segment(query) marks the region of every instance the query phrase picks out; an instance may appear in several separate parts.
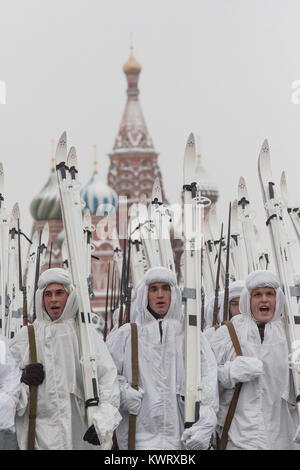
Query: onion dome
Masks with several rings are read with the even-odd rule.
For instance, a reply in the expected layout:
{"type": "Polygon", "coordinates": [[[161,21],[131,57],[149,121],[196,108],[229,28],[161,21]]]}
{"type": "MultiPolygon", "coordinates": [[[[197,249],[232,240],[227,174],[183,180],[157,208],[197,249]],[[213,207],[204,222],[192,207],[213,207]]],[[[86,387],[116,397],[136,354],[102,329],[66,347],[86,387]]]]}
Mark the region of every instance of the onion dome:
{"type": "Polygon", "coordinates": [[[91,215],[96,215],[100,216],[113,214],[116,210],[118,202],[118,197],[116,192],[102,181],[100,176],[97,170],[97,163],[95,160],[94,165],[94,171],[90,179],[81,191],[81,196],[85,203],[86,203],[86,207],[90,210],[91,215]]]}
{"type": "Polygon", "coordinates": [[[141,65],[138,63],[133,54],[133,46],[131,46],[130,49],[130,56],[127,62],[124,64],[123,69],[124,73],[127,74],[131,74],[136,75],[140,73],[142,69],[141,65]]]}
{"type": "Polygon", "coordinates": [[[59,220],[62,218],[61,213],[59,192],[57,180],[56,172],[54,168],[54,159],[52,159],[52,167],[50,175],[45,185],[35,198],[32,201],[30,205],[30,211],[32,216],[36,221],[43,220],[59,220]]]}
{"type": "Polygon", "coordinates": [[[217,186],[213,183],[201,162],[201,157],[200,153],[197,154],[196,171],[196,181],[200,190],[201,196],[210,199],[212,204],[213,203],[217,202],[219,196],[219,192],[217,186]]]}

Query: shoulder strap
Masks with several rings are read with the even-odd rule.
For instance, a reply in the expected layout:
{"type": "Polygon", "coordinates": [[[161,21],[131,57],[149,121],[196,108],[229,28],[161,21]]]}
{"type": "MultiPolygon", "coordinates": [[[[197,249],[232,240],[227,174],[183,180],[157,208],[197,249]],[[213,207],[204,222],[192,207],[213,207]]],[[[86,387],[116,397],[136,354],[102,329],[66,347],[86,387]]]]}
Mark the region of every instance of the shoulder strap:
{"type": "MultiPolygon", "coordinates": [[[[131,352],[132,374],[132,382],[131,387],[138,391],[138,340],[137,323],[130,323],[131,329],[131,352]]],[[[128,445],[128,450],[135,450],[136,423],[136,416],[130,414],[129,417],[128,445]]]]}
{"type": "MultiPolygon", "coordinates": [[[[237,383],[235,387],[234,393],[230,404],[228,410],[223,429],[221,438],[219,444],[219,450],[226,450],[228,439],[228,434],[238,401],[239,396],[242,385],[242,383],[237,383]]],[[[231,321],[224,321],[222,324],[226,325],[228,329],[235,351],[238,356],[243,356],[241,348],[234,326],[231,321]]]]}
{"type": "MultiPolygon", "coordinates": [[[[28,439],[28,450],[34,450],[35,438],[36,419],[37,397],[37,386],[32,386],[31,384],[30,388],[29,403],[29,416],[28,439]]],[[[29,343],[30,359],[30,363],[37,363],[37,356],[36,349],[35,334],[33,325],[27,325],[29,343]]]]}
{"type": "Polygon", "coordinates": [[[222,324],[227,326],[232,342],[236,353],[239,356],[243,356],[240,344],[233,324],[231,321],[224,321],[222,324]]]}
{"type": "Polygon", "coordinates": [[[130,323],[131,329],[131,351],[132,373],[132,382],[131,386],[135,389],[138,390],[138,341],[137,324],[135,323],[130,323]]]}
{"type": "Polygon", "coordinates": [[[31,363],[37,363],[37,358],[36,347],[35,336],[34,327],[32,324],[27,326],[29,342],[30,360],[31,363]]]}

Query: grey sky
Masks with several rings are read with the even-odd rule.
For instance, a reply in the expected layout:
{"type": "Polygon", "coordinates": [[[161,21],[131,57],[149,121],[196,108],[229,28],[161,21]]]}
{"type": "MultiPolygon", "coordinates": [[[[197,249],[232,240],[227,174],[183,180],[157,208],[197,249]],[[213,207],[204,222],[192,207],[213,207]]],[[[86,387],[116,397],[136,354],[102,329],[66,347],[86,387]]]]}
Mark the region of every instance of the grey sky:
{"type": "Polygon", "coordinates": [[[182,184],[183,152],[188,135],[192,130],[201,137],[202,163],[220,189],[219,220],[228,207],[229,199],[236,199],[239,176],[245,176],[250,199],[261,223],[264,215],[257,173],[257,157],[263,141],[267,136],[270,145],[274,179],[279,184],[281,170],[286,170],[291,200],[299,200],[300,105],[292,104],[292,83],[300,77],[300,31],[299,27],[300,1],[256,0],[150,0],[8,0],[0,0],[0,79],[7,83],[7,105],[0,105],[0,159],[4,165],[7,200],[9,209],[15,201],[19,201],[24,230],[29,231],[32,223],[29,214],[30,201],[44,185],[50,171],[51,137],[57,141],[63,130],[67,131],[69,145],[75,145],[78,153],[80,178],[84,185],[92,173],[93,143],[98,145],[99,168],[105,182],[109,160],[106,154],[111,151],[126,101],[126,80],[121,68],[129,55],[129,33],[133,32],[135,56],[142,66],[139,86],[142,109],[156,149],[160,152],[159,163],[162,170],[166,194],[170,202],[178,202],[182,184]]]}

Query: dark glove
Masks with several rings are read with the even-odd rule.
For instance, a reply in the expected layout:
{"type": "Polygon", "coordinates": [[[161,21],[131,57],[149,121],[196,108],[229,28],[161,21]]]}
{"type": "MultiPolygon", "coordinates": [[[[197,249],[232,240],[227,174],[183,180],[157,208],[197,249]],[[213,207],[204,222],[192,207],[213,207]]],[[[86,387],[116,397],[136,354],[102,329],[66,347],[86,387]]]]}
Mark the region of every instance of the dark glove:
{"type": "Polygon", "coordinates": [[[85,434],[83,438],[84,441],[86,441],[91,444],[96,445],[100,445],[100,442],[94,426],[95,425],[93,425],[89,427],[85,434]]]}
{"type": "Polygon", "coordinates": [[[43,366],[41,363],[33,363],[35,364],[30,364],[26,366],[23,370],[23,372],[21,378],[21,382],[25,383],[27,385],[31,385],[36,386],[40,385],[43,381],[45,377],[43,366]]]}

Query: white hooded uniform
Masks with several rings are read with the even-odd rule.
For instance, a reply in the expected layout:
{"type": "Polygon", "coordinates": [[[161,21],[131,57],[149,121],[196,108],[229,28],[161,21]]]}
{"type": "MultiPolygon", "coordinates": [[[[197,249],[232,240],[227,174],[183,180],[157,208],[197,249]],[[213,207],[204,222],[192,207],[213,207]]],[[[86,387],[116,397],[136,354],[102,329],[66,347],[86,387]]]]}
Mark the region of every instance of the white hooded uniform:
{"type": "Polygon", "coordinates": [[[10,352],[8,345],[8,340],[2,336],[0,338],[0,450],[16,449],[15,434],[15,427],[14,429],[16,408],[19,399],[20,389],[20,372],[10,352]]]}
{"type": "MultiPolygon", "coordinates": [[[[123,450],[128,448],[128,428],[129,424],[128,411],[129,407],[136,415],[136,450],[151,449],[155,450],[172,449],[181,449],[185,447],[181,441],[184,425],[183,413],[184,409],[184,342],[183,319],[181,296],[174,273],[165,268],[157,267],[149,270],[136,288],[136,295],[131,317],[138,327],[138,337],[139,393],[140,405],[134,410],[131,391],[132,372],[131,365],[131,329],[129,324],[125,324],[107,339],[107,346],[116,364],[119,376],[121,395],[121,412],[123,419],[117,430],[117,437],[119,448],[123,450]],[[170,284],[171,290],[171,303],[168,311],[163,319],[156,320],[147,308],[148,302],[148,289],[149,285],[157,282],[170,284]]],[[[203,392],[200,413],[203,417],[202,426],[198,428],[197,442],[202,440],[204,447],[208,447],[211,434],[216,423],[216,413],[218,408],[217,381],[217,369],[214,356],[205,338],[202,336],[201,348],[203,392]]],[[[191,438],[189,442],[194,443],[196,439],[191,438]]]]}
{"type": "MultiPolygon", "coordinates": [[[[60,450],[85,449],[97,450],[111,448],[111,435],[121,418],[118,411],[119,405],[119,389],[116,369],[111,357],[103,341],[91,324],[90,330],[91,336],[94,340],[97,364],[97,371],[99,383],[99,403],[95,412],[93,421],[101,443],[101,447],[92,445],[82,439],[88,428],[86,416],[82,371],[80,363],[78,340],[78,330],[76,324],[76,316],[78,309],[77,295],[66,271],[59,268],[46,270],[40,277],[36,297],[36,319],[33,323],[34,327],[38,362],[43,364],[45,375],[44,381],[38,387],[35,449],[60,450]],[[51,283],[63,284],[69,294],[63,313],[57,320],[52,322],[44,307],[43,300],[43,291],[51,283]]],[[[22,397],[19,402],[16,423],[17,436],[20,449],[27,449],[28,423],[28,405],[29,387],[22,382],[22,397]]],[[[30,363],[27,327],[23,327],[10,343],[10,348],[21,370],[30,363]]]]}
{"type": "Polygon", "coordinates": [[[288,349],[282,315],[285,299],[276,277],[269,271],[255,271],[249,275],[241,295],[239,306],[241,314],[231,318],[234,326],[242,349],[243,357],[237,357],[226,326],[220,327],[210,342],[218,363],[218,374],[220,390],[220,409],[218,415],[218,433],[220,437],[222,429],[233,394],[235,383],[243,382],[236,409],[229,431],[227,450],[239,449],[248,450],[287,450],[300,448],[293,441],[297,425],[297,417],[295,405],[295,401],[288,362],[288,349]],[[272,320],[265,324],[263,343],[256,322],[250,310],[250,297],[252,290],[259,287],[273,287],[276,291],[276,309],[272,320]]]}

